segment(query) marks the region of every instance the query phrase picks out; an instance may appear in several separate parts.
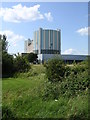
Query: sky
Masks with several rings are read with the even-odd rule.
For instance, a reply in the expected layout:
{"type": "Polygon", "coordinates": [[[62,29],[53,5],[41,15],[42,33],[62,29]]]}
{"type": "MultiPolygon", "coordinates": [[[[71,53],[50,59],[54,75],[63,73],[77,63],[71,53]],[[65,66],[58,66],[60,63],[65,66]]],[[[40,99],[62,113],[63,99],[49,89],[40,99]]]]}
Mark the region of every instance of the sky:
{"type": "Polygon", "coordinates": [[[0,34],[6,34],[8,42],[9,42],[8,52],[11,53],[15,53],[19,52],[20,53],[24,52],[24,41],[28,39],[28,38],[33,39],[33,33],[34,31],[39,29],[40,27],[44,29],[61,29],[61,53],[64,54],[69,54],[84,55],[88,54],[88,3],[86,2],[53,2],[43,2],[45,3],[39,2],[20,2],[14,3],[9,2],[7,3],[2,3],[2,5],[0,11],[0,17],[1,21],[0,22],[2,26],[0,29],[0,34]]]}

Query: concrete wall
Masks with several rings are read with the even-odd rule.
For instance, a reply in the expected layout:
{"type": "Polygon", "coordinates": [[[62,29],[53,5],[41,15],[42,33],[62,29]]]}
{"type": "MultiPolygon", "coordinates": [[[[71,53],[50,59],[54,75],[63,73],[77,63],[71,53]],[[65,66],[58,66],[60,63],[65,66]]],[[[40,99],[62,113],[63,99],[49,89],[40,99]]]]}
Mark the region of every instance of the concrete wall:
{"type": "Polygon", "coordinates": [[[41,60],[43,62],[53,58],[57,58],[57,57],[61,58],[61,55],[59,54],[38,54],[38,60],[41,60]]]}
{"type": "Polygon", "coordinates": [[[25,53],[29,53],[33,52],[33,41],[30,40],[26,40],[24,44],[25,44],[25,51],[24,49],[25,53]]]}
{"type": "Polygon", "coordinates": [[[33,43],[34,47],[34,52],[35,50],[37,53],[37,50],[39,54],[52,54],[50,51],[54,51],[55,50],[55,52],[53,52],[54,55],[55,54],[56,54],[57,51],[57,54],[60,54],[61,52],[61,30],[56,29],[58,30],[44,29],[40,28],[40,29],[34,32],[34,45],[33,43]]]}

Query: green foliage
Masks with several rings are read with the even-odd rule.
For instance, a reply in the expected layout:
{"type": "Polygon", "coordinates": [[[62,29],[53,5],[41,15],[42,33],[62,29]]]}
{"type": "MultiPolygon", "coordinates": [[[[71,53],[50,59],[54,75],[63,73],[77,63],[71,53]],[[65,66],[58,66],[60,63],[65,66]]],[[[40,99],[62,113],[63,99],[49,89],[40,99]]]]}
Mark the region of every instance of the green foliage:
{"type": "Polygon", "coordinates": [[[15,59],[14,57],[14,71],[17,72],[25,72],[29,70],[31,68],[30,65],[22,55],[21,57],[19,53],[18,56],[17,54],[15,59]]]}
{"type": "Polygon", "coordinates": [[[3,106],[2,109],[2,119],[5,120],[13,120],[11,119],[15,120],[15,116],[11,110],[8,106],[3,106]]]}
{"type": "Polygon", "coordinates": [[[1,37],[0,38],[2,41],[2,50],[3,52],[7,52],[8,47],[8,43],[6,39],[6,37],[7,36],[3,35],[4,36],[0,35],[1,37]]]}
{"type": "Polygon", "coordinates": [[[13,65],[14,67],[13,62],[13,56],[8,54],[7,52],[2,52],[2,77],[12,76],[13,74],[13,65]]]}
{"type": "Polygon", "coordinates": [[[54,100],[59,98],[60,96],[60,82],[56,83],[58,82],[54,83],[52,83],[47,81],[46,83],[45,81],[45,84],[44,91],[42,96],[43,100],[48,100],[53,99],[54,100]]]}
{"type": "Polygon", "coordinates": [[[69,76],[71,72],[71,68],[69,66],[65,66],[65,78],[69,76]]]}
{"type": "Polygon", "coordinates": [[[15,74],[14,75],[15,78],[19,77],[20,78],[28,78],[36,76],[43,75],[45,74],[45,67],[42,66],[44,65],[31,65],[31,69],[28,69],[30,70],[24,73],[19,73],[19,72],[15,74]]]}
{"type": "Polygon", "coordinates": [[[15,73],[20,72],[27,72],[30,68],[31,70],[31,68],[30,64],[26,61],[26,59],[18,54],[15,59],[12,55],[11,55],[6,52],[2,52],[2,77],[12,77],[15,73]]]}
{"type": "Polygon", "coordinates": [[[75,96],[76,94],[76,96],[82,93],[87,93],[88,92],[89,84],[89,77],[87,71],[86,71],[82,73],[80,73],[77,75],[76,75],[73,73],[70,74],[65,80],[65,81],[61,83],[61,87],[60,90],[61,88],[61,93],[62,95],[70,97],[71,96],[75,96]]]}
{"type": "Polygon", "coordinates": [[[35,63],[33,62],[37,61],[38,56],[36,56],[38,55],[34,53],[30,53],[26,55],[26,59],[31,63],[35,63]]]}
{"type": "MultiPolygon", "coordinates": [[[[65,96],[60,95],[59,91],[60,92],[59,87],[58,90],[59,92],[57,93],[61,96],[59,96],[57,100],[57,96],[54,100],[53,93],[52,91],[52,95],[51,95],[46,98],[49,100],[44,99],[43,101],[42,96],[43,90],[46,89],[45,85],[47,86],[51,85],[51,83],[47,81],[47,83],[48,85],[45,84],[46,79],[45,76],[45,72],[43,66],[44,65],[33,65],[32,68],[34,72],[34,70],[38,71],[38,75],[27,77],[29,78],[23,77],[25,78],[18,77],[20,78],[7,78],[2,81],[3,87],[2,93],[3,91],[2,98],[2,105],[4,109],[3,110],[3,116],[5,116],[6,120],[7,120],[7,115],[9,120],[10,117],[11,119],[15,118],[20,119],[27,118],[25,119],[36,118],[42,118],[46,119],[48,118],[52,119],[55,118],[63,120],[64,119],[70,120],[75,119],[79,120],[83,119],[87,120],[88,114],[88,95],[86,94],[80,94],[77,96],[69,97],[65,96]],[[49,99],[50,96],[53,97],[49,99]],[[11,114],[8,114],[9,113],[11,114]]],[[[58,81],[57,83],[56,81],[54,85],[54,82],[51,87],[53,91],[54,90],[56,89],[52,87],[53,86],[57,88],[58,86],[58,81]]],[[[61,82],[59,82],[60,83],[59,85],[61,85],[61,82]]],[[[56,96],[57,94],[55,90],[56,96]]],[[[48,90],[50,90],[49,88],[48,90]]],[[[51,93],[50,91],[49,93],[51,93]]]]}
{"type": "Polygon", "coordinates": [[[71,71],[74,72],[75,75],[83,72],[87,70],[88,70],[88,62],[87,61],[83,61],[83,62],[77,64],[72,67],[71,66],[71,71]]]}
{"type": "Polygon", "coordinates": [[[54,82],[62,81],[64,77],[65,73],[65,66],[64,62],[60,59],[59,58],[55,58],[53,59],[47,60],[49,61],[45,64],[46,70],[46,75],[49,81],[54,82]]]}
{"type": "Polygon", "coordinates": [[[1,34],[0,36],[0,79],[2,76],[2,72],[1,74],[2,70],[2,45],[1,34]]]}
{"type": "Polygon", "coordinates": [[[18,54],[18,57],[17,55],[15,59],[13,56],[13,55],[8,54],[7,50],[8,46],[8,41],[7,43],[6,36],[5,35],[1,36],[0,34],[0,39],[2,42],[2,77],[8,77],[13,76],[14,73],[19,72],[24,72],[29,70],[30,68],[30,66],[24,57],[23,57],[18,54]]]}
{"type": "Polygon", "coordinates": [[[78,64],[76,64],[69,66],[65,66],[65,74],[63,78],[62,77],[62,81],[59,81],[55,83],[56,82],[47,82],[45,83],[45,87],[43,95],[44,100],[45,99],[57,99],[61,96],[62,96],[66,97],[64,96],[71,97],[78,96],[80,94],[88,94],[89,84],[89,79],[88,70],[87,61],[83,62],[78,64]]]}
{"type": "Polygon", "coordinates": [[[0,35],[0,39],[2,42],[2,77],[8,77],[13,75],[13,56],[7,53],[8,45],[8,41],[7,43],[6,36],[5,35],[1,36],[3,35],[0,35]]]}

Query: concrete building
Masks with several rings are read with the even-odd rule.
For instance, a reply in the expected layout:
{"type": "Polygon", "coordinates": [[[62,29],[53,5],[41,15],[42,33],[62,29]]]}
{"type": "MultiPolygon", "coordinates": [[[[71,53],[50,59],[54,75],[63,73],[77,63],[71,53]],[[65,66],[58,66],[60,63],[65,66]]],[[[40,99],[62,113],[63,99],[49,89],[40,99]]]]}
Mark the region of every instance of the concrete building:
{"type": "Polygon", "coordinates": [[[34,40],[33,47],[34,53],[41,54],[60,54],[61,52],[61,32],[58,28],[58,30],[44,29],[40,28],[40,29],[34,32],[34,40]]]}
{"type": "Polygon", "coordinates": [[[43,64],[43,62],[48,60],[49,59],[58,57],[64,61],[66,63],[73,63],[75,61],[77,63],[85,60],[89,58],[88,57],[87,55],[69,55],[61,54],[63,55],[57,54],[39,54],[38,56],[38,60],[40,60],[43,64]]]}
{"type": "Polygon", "coordinates": [[[33,40],[32,42],[29,38],[26,42],[25,40],[25,53],[29,53],[33,52],[37,54],[38,56],[38,60],[41,61],[42,64],[45,60],[46,61],[51,58],[57,57],[57,56],[64,60],[66,62],[72,63],[73,61],[80,62],[87,59],[87,56],[83,55],[61,55],[61,30],[59,29],[55,30],[49,29],[45,29],[39,28],[39,30],[35,31],[34,30],[34,35],[33,40]]]}
{"type": "Polygon", "coordinates": [[[24,45],[24,49],[25,53],[29,53],[33,52],[33,40],[31,40],[29,39],[25,41],[24,45]]]}

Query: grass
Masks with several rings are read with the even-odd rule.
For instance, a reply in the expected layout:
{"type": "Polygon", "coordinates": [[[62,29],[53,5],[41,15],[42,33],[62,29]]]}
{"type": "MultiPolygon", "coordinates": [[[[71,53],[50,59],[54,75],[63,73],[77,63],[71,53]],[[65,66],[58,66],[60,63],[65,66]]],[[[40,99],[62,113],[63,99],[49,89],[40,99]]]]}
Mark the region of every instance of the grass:
{"type": "Polygon", "coordinates": [[[58,100],[51,100],[46,101],[42,99],[42,95],[44,87],[45,81],[46,81],[45,74],[45,68],[41,65],[32,65],[32,70],[25,74],[20,73],[18,78],[8,78],[3,79],[2,84],[2,96],[3,114],[3,118],[9,117],[10,118],[14,117],[15,118],[65,118],[69,119],[76,118],[77,120],[83,118],[81,117],[85,117],[85,120],[88,116],[88,96],[86,95],[78,96],[69,98],[67,97],[65,98],[61,96],[58,100]]]}

